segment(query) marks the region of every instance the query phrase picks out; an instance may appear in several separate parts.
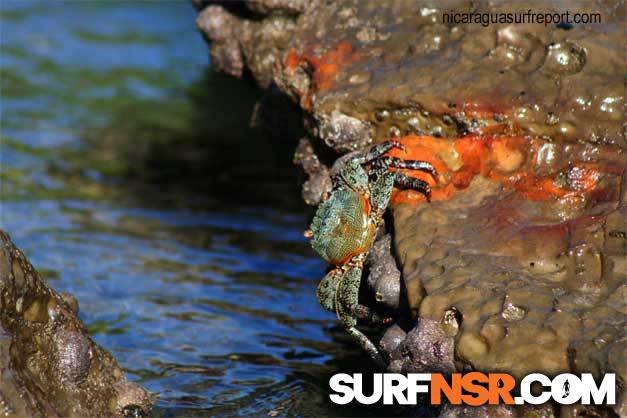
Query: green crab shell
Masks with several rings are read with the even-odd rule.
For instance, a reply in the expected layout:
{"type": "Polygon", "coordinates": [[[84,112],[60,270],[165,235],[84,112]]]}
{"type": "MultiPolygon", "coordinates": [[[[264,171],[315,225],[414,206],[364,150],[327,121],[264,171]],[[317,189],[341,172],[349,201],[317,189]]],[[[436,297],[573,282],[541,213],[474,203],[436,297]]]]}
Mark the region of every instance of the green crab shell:
{"type": "Polygon", "coordinates": [[[331,264],[338,265],[342,264],[353,256],[368,250],[374,237],[374,228],[370,219],[370,205],[367,199],[353,190],[347,189],[341,189],[333,192],[327,201],[323,202],[319,207],[315,215],[310,228],[313,234],[311,244],[315,251],[331,264]]]}

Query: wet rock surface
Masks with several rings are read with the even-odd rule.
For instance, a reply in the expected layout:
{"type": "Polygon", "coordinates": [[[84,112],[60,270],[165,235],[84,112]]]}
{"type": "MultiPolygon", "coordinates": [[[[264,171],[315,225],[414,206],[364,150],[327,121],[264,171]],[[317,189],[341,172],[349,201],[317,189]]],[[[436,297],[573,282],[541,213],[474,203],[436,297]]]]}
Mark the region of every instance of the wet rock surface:
{"type": "Polygon", "coordinates": [[[488,132],[521,133],[561,140],[624,145],[623,33],[624,9],[621,2],[555,3],[551,2],[497,3],[450,2],[445,5],[434,2],[390,2],[385,5],[372,1],[314,1],[306,3],[291,1],[253,2],[253,7],[266,10],[262,18],[240,18],[230,3],[209,6],[200,12],[197,25],[211,43],[213,66],[240,77],[245,65],[264,87],[273,82],[294,98],[321,123],[321,138],[334,141],[329,145],[342,152],[351,147],[351,133],[363,135],[353,139],[355,148],[370,139],[367,131],[372,131],[372,139],[411,133],[447,137],[468,133],[488,132]],[[602,24],[561,26],[537,24],[464,24],[456,25],[444,21],[443,13],[511,13],[529,10],[539,13],[600,13],[602,24]],[[331,128],[329,121],[338,120],[331,128]]]}
{"type": "Polygon", "coordinates": [[[481,418],[485,417],[512,418],[552,418],[558,416],[550,404],[537,406],[527,405],[523,407],[513,407],[502,405],[489,405],[477,407],[461,406],[457,406],[448,404],[441,410],[440,418],[481,418]]]}
{"type": "MultiPolygon", "coordinates": [[[[227,16],[232,26],[254,35],[237,36],[242,60],[263,87],[277,88],[301,106],[309,137],[298,149],[296,160],[310,176],[303,195],[311,205],[324,198],[334,161],[318,151],[321,147],[344,153],[396,136],[408,150],[391,152],[393,156],[430,161],[441,174],[436,181],[424,175],[434,191],[429,205],[418,192],[396,191],[391,204],[393,225],[386,225],[393,239],[379,239],[372,249],[367,289],[387,308],[402,308],[398,323],[387,329],[379,345],[394,371],[453,370],[507,371],[518,377],[531,372],[616,373],[622,383],[627,377],[625,364],[627,317],[627,198],[624,77],[624,36],[625,14],[624,2],[450,2],[443,5],[436,2],[313,1],[291,13],[268,7],[253,18],[216,4],[200,12],[199,27],[211,42],[212,54],[221,52],[224,33],[201,23],[211,15],[227,16]],[[562,25],[524,24],[456,24],[444,22],[444,13],[520,12],[530,9],[536,12],[598,13],[602,23],[562,25]],[[243,47],[250,38],[272,42],[261,46],[271,55],[252,54],[243,47]],[[286,34],[279,34],[267,25],[280,18],[286,34]],[[395,276],[395,263],[403,274],[395,276]]],[[[490,408],[473,409],[472,416],[550,416],[553,410],[490,408]]],[[[589,413],[627,415],[627,402],[621,382],[617,406],[608,411],[563,407],[556,415],[582,416],[589,413]]],[[[464,408],[446,407],[443,416],[468,416],[464,408]]],[[[214,65],[229,72],[218,58],[214,65]]]]}
{"type": "MultiPolygon", "coordinates": [[[[454,342],[453,338],[445,334],[438,321],[422,318],[414,328],[406,334],[405,339],[396,346],[389,354],[390,360],[389,371],[400,373],[426,373],[430,372],[451,373],[455,371],[454,358],[454,342]]],[[[381,346],[382,350],[386,350],[387,347],[381,346]]]]}
{"type": "Polygon", "coordinates": [[[74,297],[68,294],[59,294],[45,284],[21,251],[13,245],[8,235],[0,230],[0,412],[5,416],[124,416],[129,405],[134,405],[134,411],[139,417],[149,414],[152,402],[149,394],[136,384],[126,381],[123,371],[112,356],[92,341],[78,316],[78,303],[74,297]]]}
{"type": "Polygon", "coordinates": [[[390,311],[398,310],[401,305],[401,273],[397,266],[397,264],[392,252],[392,238],[391,234],[386,234],[375,241],[368,257],[367,263],[369,267],[369,273],[367,279],[368,285],[375,299],[385,310],[390,311]]]}

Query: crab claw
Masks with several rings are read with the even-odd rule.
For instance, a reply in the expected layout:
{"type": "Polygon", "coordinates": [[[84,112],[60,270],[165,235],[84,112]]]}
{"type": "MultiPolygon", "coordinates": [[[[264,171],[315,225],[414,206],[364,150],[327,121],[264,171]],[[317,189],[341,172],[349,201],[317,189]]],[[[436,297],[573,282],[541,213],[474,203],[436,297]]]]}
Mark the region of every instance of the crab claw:
{"type": "Polygon", "coordinates": [[[310,238],[314,236],[313,231],[309,229],[309,230],[304,231],[303,236],[307,238],[310,238]]]}
{"type": "Polygon", "coordinates": [[[429,167],[425,167],[424,170],[425,171],[429,173],[436,182],[436,183],[438,182],[439,174],[437,170],[433,166],[429,164],[429,167]]]}
{"type": "Polygon", "coordinates": [[[400,142],[400,141],[392,139],[388,139],[390,140],[385,141],[391,144],[396,148],[398,148],[402,150],[402,151],[406,151],[406,149],[405,145],[400,142]]]}

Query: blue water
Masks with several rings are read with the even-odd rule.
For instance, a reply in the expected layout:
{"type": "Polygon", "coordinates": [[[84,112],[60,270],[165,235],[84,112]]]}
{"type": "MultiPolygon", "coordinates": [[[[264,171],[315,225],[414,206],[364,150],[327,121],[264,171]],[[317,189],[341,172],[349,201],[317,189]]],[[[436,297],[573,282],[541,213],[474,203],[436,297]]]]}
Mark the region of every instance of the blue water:
{"type": "MultiPolygon", "coordinates": [[[[250,190],[256,190],[255,177],[263,177],[264,165],[249,164],[229,172],[229,164],[242,160],[235,142],[229,152],[230,163],[220,166],[220,175],[169,174],[167,191],[153,178],[153,193],[143,193],[143,168],[137,176],[115,175],[117,166],[143,167],[144,159],[135,142],[144,130],[129,131],[124,127],[140,119],[170,133],[168,138],[188,135],[187,113],[203,111],[202,144],[219,159],[223,144],[229,141],[237,125],[247,126],[252,110],[248,105],[228,111],[235,119],[223,128],[221,115],[213,113],[221,104],[205,109],[192,101],[194,88],[210,97],[225,84],[207,75],[208,49],[194,27],[195,12],[189,2],[31,2],[1,1],[2,119],[0,227],[7,231],[56,290],[72,292],[80,302],[80,314],[96,341],[115,355],[132,379],[157,394],[156,415],[325,415],[364,414],[368,411],[331,406],[326,395],[329,374],[361,368],[366,359],[348,340],[330,313],[322,311],[315,298],[315,285],[326,269],[302,237],[308,214],[300,205],[273,204],[226,199],[237,194],[239,186],[213,192],[211,179],[221,177],[222,185],[250,177],[250,190]],[[183,191],[189,182],[205,184],[204,192],[183,191]],[[128,148],[136,160],[125,161],[116,151],[128,148]]],[[[279,170],[275,183],[296,189],[298,182],[292,172],[279,170]]],[[[239,103],[239,93],[228,106],[239,103]]],[[[166,172],[158,162],[156,172],[166,172]]]]}

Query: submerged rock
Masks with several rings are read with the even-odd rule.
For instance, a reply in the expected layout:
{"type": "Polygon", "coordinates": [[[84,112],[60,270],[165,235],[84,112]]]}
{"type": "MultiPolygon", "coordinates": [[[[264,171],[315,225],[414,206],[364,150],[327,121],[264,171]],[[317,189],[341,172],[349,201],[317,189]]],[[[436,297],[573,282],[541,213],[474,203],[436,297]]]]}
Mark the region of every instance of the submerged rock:
{"type": "Polygon", "coordinates": [[[126,381],[123,371],[113,357],[91,340],[85,327],[78,317],[78,304],[73,296],[56,292],[46,285],[21,251],[13,245],[8,235],[0,230],[0,412],[5,416],[123,416],[128,405],[135,405],[144,416],[150,412],[152,401],[148,392],[136,385],[126,381]],[[128,386],[132,386],[132,390],[119,390],[128,386]]]}

